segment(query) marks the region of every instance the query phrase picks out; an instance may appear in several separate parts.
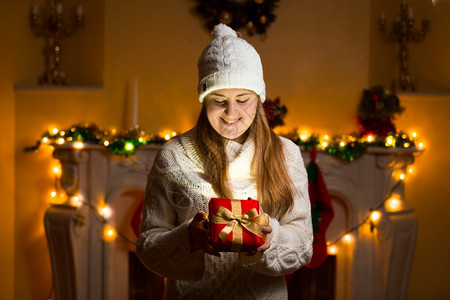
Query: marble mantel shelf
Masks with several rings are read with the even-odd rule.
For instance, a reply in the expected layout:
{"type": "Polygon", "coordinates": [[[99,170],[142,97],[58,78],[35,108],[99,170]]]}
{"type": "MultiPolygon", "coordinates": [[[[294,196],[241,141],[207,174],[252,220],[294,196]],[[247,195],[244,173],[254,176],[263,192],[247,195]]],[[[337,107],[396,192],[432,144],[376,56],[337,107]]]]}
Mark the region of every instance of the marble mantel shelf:
{"type": "MultiPolygon", "coordinates": [[[[404,198],[404,182],[399,183],[394,174],[405,171],[422,149],[391,149],[370,147],[361,157],[350,162],[319,151],[317,157],[317,162],[321,168],[335,211],[335,216],[327,232],[327,239],[331,241],[363,220],[371,208],[378,206],[392,191],[405,203],[396,211],[385,210],[376,230],[372,234],[364,225],[353,233],[354,243],[342,249],[336,256],[336,299],[404,299],[408,284],[410,264],[413,256],[417,231],[417,219],[413,209],[404,198]]],[[[45,224],[51,258],[55,289],[58,299],[128,299],[128,252],[135,250],[119,238],[113,243],[104,243],[99,234],[103,225],[86,207],[75,208],[67,205],[53,205],[46,211],[45,224]]],[[[131,234],[128,239],[136,239],[129,227],[129,218],[142,200],[146,182],[146,178],[160,145],[141,146],[132,157],[115,155],[98,145],[87,144],[81,149],[74,149],[70,143],[62,145],[55,145],[54,157],[60,161],[62,168],[60,183],[67,195],[81,195],[85,203],[92,207],[99,207],[105,202],[115,212],[110,221],[123,232],[131,234]]],[[[310,160],[308,151],[301,151],[306,165],[310,160]]]]}

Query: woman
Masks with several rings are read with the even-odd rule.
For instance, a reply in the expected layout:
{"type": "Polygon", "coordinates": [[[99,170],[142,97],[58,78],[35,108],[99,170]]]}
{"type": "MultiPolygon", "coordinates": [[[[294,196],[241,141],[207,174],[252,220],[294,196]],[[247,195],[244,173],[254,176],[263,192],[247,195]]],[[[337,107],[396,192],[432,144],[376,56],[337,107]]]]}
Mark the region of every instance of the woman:
{"type": "Polygon", "coordinates": [[[164,145],[158,154],[149,175],[140,236],[137,243],[137,253],[144,264],[152,271],[166,278],[165,299],[287,299],[287,291],[283,275],[294,271],[308,263],[312,254],[312,231],[310,209],[307,187],[307,176],[299,149],[293,142],[277,136],[269,127],[262,104],[265,99],[265,85],[260,57],[252,46],[237,36],[235,31],[220,23],[214,28],[213,39],[204,50],[198,61],[199,77],[198,89],[199,99],[203,106],[196,126],[179,138],[164,145]],[[258,199],[263,210],[270,216],[268,225],[261,228],[266,235],[264,242],[255,253],[242,253],[218,252],[212,247],[205,224],[208,201],[215,197],[235,199],[258,199]]]}

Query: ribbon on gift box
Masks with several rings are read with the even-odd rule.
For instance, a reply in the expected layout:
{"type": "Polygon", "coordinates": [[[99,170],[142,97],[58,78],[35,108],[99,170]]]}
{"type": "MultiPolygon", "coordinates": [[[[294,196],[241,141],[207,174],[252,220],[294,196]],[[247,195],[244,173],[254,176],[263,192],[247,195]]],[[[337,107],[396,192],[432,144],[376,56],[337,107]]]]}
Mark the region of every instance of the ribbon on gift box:
{"type": "Polygon", "coordinates": [[[219,234],[219,237],[224,243],[232,232],[233,233],[231,251],[239,251],[243,242],[243,228],[244,228],[261,238],[263,237],[263,233],[259,225],[269,225],[269,217],[266,215],[259,215],[257,209],[253,208],[242,214],[241,204],[240,201],[231,201],[231,211],[221,205],[212,217],[211,222],[215,224],[224,224],[226,225],[219,234]]]}

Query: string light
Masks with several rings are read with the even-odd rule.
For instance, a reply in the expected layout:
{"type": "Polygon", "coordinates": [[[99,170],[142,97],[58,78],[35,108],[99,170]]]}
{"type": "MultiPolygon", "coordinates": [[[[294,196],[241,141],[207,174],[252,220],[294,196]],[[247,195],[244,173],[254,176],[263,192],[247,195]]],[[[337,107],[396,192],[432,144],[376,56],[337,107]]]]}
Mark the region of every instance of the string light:
{"type": "Polygon", "coordinates": [[[115,240],[117,236],[117,232],[115,228],[112,226],[108,224],[106,224],[103,229],[103,237],[104,241],[109,242],[111,242],[115,240]]]}
{"type": "Polygon", "coordinates": [[[346,243],[351,243],[352,239],[352,238],[350,234],[345,234],[343,238],[346,243]]]}
{"type": "Polygon", "coordinates": [[[55,165],[57,166],[53,166],[52,171],[53,174],[58,177],[59,176],[60,176],[62,172],[61,167],[60,165],[55,165]]]}
{"type": "Polygon", "coordinates": [[[399,209],[401,206],[401,200],[400,200],[398,195],[393,195],[387,202],[387,206],[391,211],[395,211],[399,209]]]}
{"type": "Polygon", "coordinates": [[[381,216],[381,212],[377,211],[372,211],[370,215],[371,222],[377,223],[379,220],[381,216]]]}
{"type": "Polygon", "coordinates": [[[328,247],[328,253],[331,255],[336,255],[338,251],[336,246],[332,245],[328,247]]]}
{"type": "Polygon", "coordinates": [[[83,142],[77,141],[79,142],[75,142],[73,146],[75,149],[80,149],[84,148],[84,146],[83,142]]]}
{"type": "Polygon", "coordinates": [[[111,217],[112,213],[112,211],[109,206],[105,205],[106,206],[102,206],[99,210],[99,214],[106,219],[109,219],[111,217]]]}
{"type": "MultiPolygon", "coordinates": [[[[302,131],[297,137],[298,139],[297,144],[309,147],[320,146],[326,151],[331,154],[337,153],[337,147],[349,149],[355,149],[358,145],[366,143],[376,146],[397,147],[409,148],[415,145],[420,150],[424,148],[423,142],[413,142],[417,135],[416,131],[411,133],[412,140],[405,134],[398,133],[382,139],[380,144],[380,137],[369,135],[364,138],[359,138],[351,135],[331,138],[328,134],[324,134],[321,141],[316,135],[312,135],[306,131],[302,131]]],[[[60,131],[54,127],[50,132],[54,135],[44,136],[40,141],[47,144],[52,141],[58,144],[63,144],[67,141],[77,140],[71,145],[77,149],[81,149],[85,146],[85,142],[90,142],[85,137],[83,130],[90,130],[90,127],[74,126],[67,130],[60,131]]],[[[83,202],[80,195],[70,197],[70,203],[75,206],[85,205],[90,208],[96,210],[100,219],[105,225],[103,234],[105,241],[112,241],[118,236],[122,237],[126,242],[134,243],[118,232],[116,228],[109,223],[108,219],[112,213],[111,208],[104,206],[98,210],[89,204],[83,202]]],[[[174,131],[152,139],[145,137],[145,132],[141,131],[134,137],[125,137],[122,150],[132,155],[139,145],[144,145],[150,142],[162,143],[169,140],[178,134],[174,131]]],[[[369,220],[372,227],[375,226],[381,216],[381,212],[377,211],[380,206],[375,209],[359,224],[341,236],[333,243],[327,242],[329,252],[335,254],[338,250],[336,243],[342,239],[346,243],[351,243],[353,239],[350,233],[359,228],[369,220]]],[[[110,148],[118,140],[119,136],[116,129],[112,129],[110,134],[107,130],[90,136],[101,136],[98,143],[110,148]]],[[[383,202],[388,210],[395,211],[402,207],[402,202],[400,198],[393,196],[383,202]]],[[[63,193],[59,193],[56,191],[51,191],[51,203],[58,204],[66,203],[68,197],[63,193]]],[[[359,153],[340,157],[351,160],[364,151],[364,146],[359,153]]],[[[55,176],[61,176],[61,166],[54,166],[53,171],[55,176]]],[[[406,173],[401,171],[398,175],[399,183],[405,179],[406,173]]],[[[414,167],[409,167],[406,172],[410,174],[414,172],[414,167]]],[[[118,153],[122,154],[119,147],[118,153]]]]}

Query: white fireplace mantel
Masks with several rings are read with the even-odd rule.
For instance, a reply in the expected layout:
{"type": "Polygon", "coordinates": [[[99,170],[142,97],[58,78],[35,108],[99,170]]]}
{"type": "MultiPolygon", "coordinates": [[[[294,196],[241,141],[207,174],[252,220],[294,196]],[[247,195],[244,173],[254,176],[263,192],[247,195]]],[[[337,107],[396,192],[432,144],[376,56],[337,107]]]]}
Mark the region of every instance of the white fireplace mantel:
{"type": "MultiPolygon", "coordinates": [[[[101,233],[104,225],[92,208],[96,208],[106,203],[114,212],[109,220],[127,239],[135,242],[136,238],[131,229],[130,218],[143,197],[147,174],[151,167],[159,146],[145,146],[140,148],[134,156],[127,158],[111,154],[101,147],[91,146],[76,150],[68,145],[55,146],[54,155],[61,163],[62,171],[60,182],[69,199],[78,194],[86,204],[78,207],[67,204],[52,205],[46,212],[45,225],[50,251],[56,295],[58,299],[128,299],[128,252],[134,250],[134,245],[120,238],[110,243],[103,241],[101,233]]],[[[408,284],[409,270],[414,251],[417,228],[417,220],[413,209],[404,200],[404,182],[398,183],[396,172],[405,172],[419,151],[415,149],[402,150],[378,148],[369,148],[364,155],[352,162],[345,161],[319,151],[316,161],[321,169],[335,210],[335,216],[327,232],[327,239],[332,241],[365,219],[370,211],[384,201],[392,190],[401,199],[402,206],[394,211],[382,208],[383,214],[374,231],[370,232],[368,224],[364,224],[352,233],[352,244],[338,243],[336,275],[336,299],[404,299],[408,284]]],[[[308,151],[302,151],[306,166],[310,161],[308,151]]]]}

